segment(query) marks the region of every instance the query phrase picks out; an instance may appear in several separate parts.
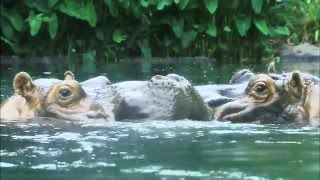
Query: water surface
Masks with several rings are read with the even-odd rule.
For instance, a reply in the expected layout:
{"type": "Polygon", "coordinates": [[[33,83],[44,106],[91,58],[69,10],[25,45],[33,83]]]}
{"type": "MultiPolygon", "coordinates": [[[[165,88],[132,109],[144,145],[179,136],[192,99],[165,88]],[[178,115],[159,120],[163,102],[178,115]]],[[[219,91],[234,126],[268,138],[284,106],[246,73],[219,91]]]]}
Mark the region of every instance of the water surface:
{"type": "Polygon", "coordinates": [[[227,179],[319,179],[319,163],[320,159],[319,146],[319,129],[311,127],[276,125],[233,124],[217,122],[204,122],[185,120],[171,122],[148,120],[144,122],[120,122],[105,124],[80,124],[52,122],[48,121],[42,124],[1,124],[1,179],[13,178],[18,179],[42,179],[48,177],[55,179],[62,177],[69,179],[103,179],[107,177],[115,179],[227,179]]]}

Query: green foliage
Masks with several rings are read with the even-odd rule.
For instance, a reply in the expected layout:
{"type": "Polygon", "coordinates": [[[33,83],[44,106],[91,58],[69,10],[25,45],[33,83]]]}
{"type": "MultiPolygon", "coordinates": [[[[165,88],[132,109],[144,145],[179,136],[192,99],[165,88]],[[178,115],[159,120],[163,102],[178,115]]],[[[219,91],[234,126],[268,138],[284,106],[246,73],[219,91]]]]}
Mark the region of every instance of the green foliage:
{"type": "Polygon", "coordinates": [[[147,57],[157,56],[164,57],[173,56],[199,56],[216,57],[219,61],[230,62],[237,62],[248,58],[260,60],[264,56],[269,56],[274,53],[277,46],[283,42],[299,43],[307,41],[313,43],[319,44],[320,18],[319,12],[320,6],[319,0],[284,0],[280,5],[274,0],[238,0],[234,1],[216,0],[193,1],[189,0],[57,0],[38,1],[34,0],[18,1],[2,0],[1,5],[1,53],[23,56],[46,55],[66,56],[76,53],[84,54],[89,63],[95,60],[104,61],[113,61],[122,58],[142,56],[147,57]]]}
{"type": "Polygon", "coordinates": [[[261,12],[263,4],[263,0],[251,0],[252,6],[253,9],[255,13],[259,14],[261,12]]]}

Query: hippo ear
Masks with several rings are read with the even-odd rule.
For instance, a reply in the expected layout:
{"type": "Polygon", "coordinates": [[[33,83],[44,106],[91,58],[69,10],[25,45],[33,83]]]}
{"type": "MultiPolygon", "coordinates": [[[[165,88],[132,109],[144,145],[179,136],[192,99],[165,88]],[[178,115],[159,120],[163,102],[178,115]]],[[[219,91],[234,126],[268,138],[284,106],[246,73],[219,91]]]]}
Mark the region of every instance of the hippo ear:
{"type": "Polygon", "coordinates": [[[35,84],[33,82],[31,77],[28,73],[24,72],[19,72],[14,78],[13,82],[13,86],[16,93],[24,97],[28,97],[31,93],[33,93],[36,88],[37,88],[35,84]]]}
{"type": "Polygon", "coordinates": [[[303,86],[304,88],[303,83],[302,76],[299,72],[295,71],[294,73],[293,71],[291,78],[289,82],[289,93],[291,93],[291,96],[296,98],[298,100],[302,97],[303,91],[303,86]]]}
{"type": "Polygon", "coordinates": [[[74,74],[70,71],[66,71],[64,74],[65,80],[74,80],[74,74]]]}

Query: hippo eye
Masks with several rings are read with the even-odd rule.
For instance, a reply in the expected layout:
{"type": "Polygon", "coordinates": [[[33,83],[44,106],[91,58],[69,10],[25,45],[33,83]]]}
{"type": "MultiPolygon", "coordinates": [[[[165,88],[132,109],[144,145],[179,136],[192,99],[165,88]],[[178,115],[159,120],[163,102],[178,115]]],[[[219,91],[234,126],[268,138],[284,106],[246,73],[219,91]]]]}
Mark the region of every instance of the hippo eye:
{"type": "Polygon", "coordinates": [[[256,85],[254,91],[258,93],[263,93],[267,88],[265,84],[264,83],[260,83],[256,85]]]}
{"type": "Polygon", "coordinates": [[[72,94],[72,92],[68,89],[60,89],[59,93],[62,98],[67,98],[71,96],[72,94]]]}

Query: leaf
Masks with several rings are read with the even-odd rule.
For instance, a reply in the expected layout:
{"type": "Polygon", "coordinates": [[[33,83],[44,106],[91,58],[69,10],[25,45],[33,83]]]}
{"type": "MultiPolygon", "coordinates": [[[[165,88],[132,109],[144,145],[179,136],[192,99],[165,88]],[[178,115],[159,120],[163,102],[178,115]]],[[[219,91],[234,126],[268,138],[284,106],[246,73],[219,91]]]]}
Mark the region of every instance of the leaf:
{"type": "Polygon", "coordinates": [[[185,32],[182,34],[181,43],[183,48],[185,48],[189,46],[196,38],[197,36],[197,32],[192,30],[188,31],[190,32],[185,32]]]}
{"type": "Polygon", "coordinates": [[[251,0],[252,7],[255,13],[259,14],[261,11],[263,3],[263,0],[251,0]]]}
{"type": "Polygon", "coordinates": [[[235,15],[233,19],[234,19],[236,26],[237,29],[241,37],[245,36],[251,25],[251,17],[249,16],[239,16],[235,15]]]}
{"type": "Polygon", "coordinates": [[[48,4],[50,8],[51,8],[57,4],[58,0],[48,0],[48,4]]]}
{"type": "Polygon", "coordinates": [[[208,29],[206,31],[207,34],[213,37],[216,37],[217,33],[217,29],[215,24],[213,23],[209,25],[208,24],[208,29]]]}
{"type": "Polygon", "coordinates": [[[158,0],[157,9],[159,10],[163,10],[165,6],[167,6],[171,5],[172,1],[171,3],[171,0],[158,0]]]}
{"type": "Polygon", "coordinates": [[[148,7],[149,5],[149,0],[140,0],[140,5],[144,7],[148,7]]]}
{"type": "Polygon", "coordinates": [[[266,20],[262,18],[255,18],[254,21],[255,26],[260,30],[260,33],[261,31],[264,35],[268,35],[269,34],[269,30],[266,23],[266,20]]]}
{"type": "Polygon", "coordinates": [[[218,6],[218,0],[205,0],[205,5],[207,9],[210,13],[211,14],[213,14],[216,10],[218,6]]]}
{"type": "Polygon", "coordinates": [[[0,20],[2,33],[7,39],[11,39],[13,36],[13,30],[11,26],[10,25],[7,20],[1,17],[1,22],[0,20]]]}
{"type": "Polygon", "coordinates": [[[130,6],[130,0],[122,0],[121,5],[123,8],[128,9],[130,6]]]}
{"type": "Polygon", "coordinates": [[[108,6],[110,14],[114,17],[118,17],[119,12],[118,9],[118,5],[117,1],[113,0],[104,0],[104,1],[108,6]]]}
{"type": "Polygon", "coordinates": [[[39,31],[42,23],[42,17],[41,19],[42,14],[35,15],[34,12],[35,11],[31,11],[30,10],[29,15],[27,19],[29,23],[30,31],[31,36],[35,36],[39,31]]]}
{"type": "Polygon", "coordinates": [[[51,20],[49,22],[49,32],[51,39],[54,39],[56,36],[58,28],[58,21],[57,17],[55,13],[54,12],[51,16],[51,20]]]}
{"type": "Polygon", "coordinates": [[[179,4],[180,0],[174,0],[175,5],[176,4],[179,4]]]}
{"type": "Polygon", "coordinates": [[[142,41],[138,41],[137,45],[140,47],[141,51],[143,56],[148,58],[152,57],[151,50],[149,44],[149,42],[145,39],[142,41]]]}
{"type": "Polygon", "coordinates": [[[140,18],[142,13],[140,7],[141,7],[140,4],[136,4],[135,0],[131,0],[130,2],[130,6],[132,11],[136,18],[140,18]]]}
{"type": "Polygon", "coordinates": [[[186,5],[187,6],[189,2],[189,0],[180,0],[179,4],[178,5],[181,10],[185,9],[186,5]]]}
{"type": "Polygon", "coordinates": [[[23,26],[23,21],[20,15],[16,13],[12,13],[14,14],[10,14],[8,17],[10,21],[10,22],[14,28],[18,31],[21,31],[23,26]]]}
{"type": "Polygon", "coordinates": [[[319,29],[315,31],[314,36],[314,41],[317,42],[318,42],[319,38],[319,29]]]}
{"type": "Polygon", "coordinates": [[[290,35],[290,32],[288,28],[286,27],[282,27],[278,26],[274,28],[274,30],[277,34],[286,35],[290,35]]]}
{"type": "Polygon", "coordinates": [[[127,36],[122,30],[118,29],[116,29],[113,34],[112,38],[116,43],[120,43],[125,40],[126,40],[127,36]]]}
{"type": "Polygon", "coordinates": [[[64,13],[70,16],[75,17],[79,19],[84,20],[88,22],[90,26],[95,27],[97,20],[97,14],[94,6],[92,1],[87,1],[86,3],[82,3],[76,0],[67,0],[63,3],[61,4],[59,10],[64,13]]]}
{"type": "Polygon", "coordinates": [[[181,17],[179,17],[179,19],[174,18],[172,22],[170,24],[173,30],[176,37],[180,38],[182,36],[184,25],[184,19],[181,17]]]}

